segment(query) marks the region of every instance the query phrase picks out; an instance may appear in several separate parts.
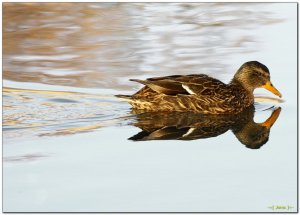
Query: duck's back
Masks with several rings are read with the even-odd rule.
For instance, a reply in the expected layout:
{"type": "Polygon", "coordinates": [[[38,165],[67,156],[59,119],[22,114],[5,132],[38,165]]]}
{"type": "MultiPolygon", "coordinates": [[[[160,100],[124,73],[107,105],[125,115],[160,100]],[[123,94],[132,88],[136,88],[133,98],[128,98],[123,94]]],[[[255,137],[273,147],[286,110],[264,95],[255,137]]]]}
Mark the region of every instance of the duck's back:
{"type": "MultiPolygon", "coordinates": [[[[225,87],[226,85],[222,82],[206,75],[198,75],[194,74],[192,75],[177,75],[161,77],[154,78],[150,78],[146,80],[142,80],[132,79],[132,81],[135,81],[144,84],[159,94],[161,93],[166,95],[189,94],[201,94],[200,92],[196,93],[198,92],[193,93],[187,86],[194,87],[197,91],[215,87],[217,86],[221,86],[225,87]]],[[[139,91],[135,95],[139,95],[139,91]]]]}

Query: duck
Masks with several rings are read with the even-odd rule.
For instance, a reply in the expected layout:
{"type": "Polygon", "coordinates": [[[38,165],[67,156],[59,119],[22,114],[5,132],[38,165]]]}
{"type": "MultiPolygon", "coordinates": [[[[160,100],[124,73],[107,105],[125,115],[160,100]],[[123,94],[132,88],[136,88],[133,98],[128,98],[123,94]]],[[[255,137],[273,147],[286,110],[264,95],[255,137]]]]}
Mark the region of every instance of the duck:
{"type": "Polygon", "coordinates": [[[257,88],[263,88],[271,92],[281,98],[282,94],[275,88],[270,79],[270,73],[268,68],[263,64],[257,61],[248,61],[241,66],[237,71],[230,82],[226,84],[219,80],[204,74],[176,75],[149,78],[145,80],[135,79],[129,79],[145,86],[132,95],[117,95],[115,96],[127,101],[131,105],[133,109],[142,110],[145,112],[190,112],[206,114],[228,114],[239,113],[248,107],[254,104],[254,98],[253,91],[257,88]]]}
{"type": "Polygon", "coordinates": [[[136,118],[132,123],[132,125],[143,130],[127,139],[134,141],[170,140],[179,140],[186,141],[210,138],[216,137],[225,133],[230,130],[235,136],[240,143],[250,149],[258,149],[268,142],[271,128],[275,123],[279,116],[281,111],[281,107],[274,107],[271,114],[264,122],[258,123],[254,121],[255,111],[255,107],[252,105],[238,114],[225,114],[221,115],[207,114],[205,115],[197,113],[187,112],[140,112],[137,110],[132,111],[136,118]]]}

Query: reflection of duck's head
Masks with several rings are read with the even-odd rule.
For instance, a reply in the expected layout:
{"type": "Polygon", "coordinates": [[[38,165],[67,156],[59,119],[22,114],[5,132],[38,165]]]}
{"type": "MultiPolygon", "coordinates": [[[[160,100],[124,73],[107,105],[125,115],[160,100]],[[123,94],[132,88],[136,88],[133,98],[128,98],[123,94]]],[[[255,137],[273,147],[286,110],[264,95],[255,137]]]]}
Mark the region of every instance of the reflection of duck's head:
{"type": "Polygon", "coordinates": [[[253,149],[258,149],[268,141],[269,137],[270,130],[272,126],[275,122],[280,114],[281,108],[277,108],[279,109],[274,110],[272,114],[265,122],[261,123],[255,123],[253,120],[248,122],[243,126],[234,128],[233,131],[238,140],[247,147],[253,149]]]}
{"type": "Polygon", "coordinates": [[[280,92],[273,86],[270,80],[270,74],[268,68],[264,65],[256,61],[250,61],[243,64],[236,73],[232,81],[232,83],[237,82],[243,85],[244,88],[251,92],[253,92],[254,89],[259,88],[264,88],[270,91],[276,95],[280,97],[282,96],[280,92]]]}

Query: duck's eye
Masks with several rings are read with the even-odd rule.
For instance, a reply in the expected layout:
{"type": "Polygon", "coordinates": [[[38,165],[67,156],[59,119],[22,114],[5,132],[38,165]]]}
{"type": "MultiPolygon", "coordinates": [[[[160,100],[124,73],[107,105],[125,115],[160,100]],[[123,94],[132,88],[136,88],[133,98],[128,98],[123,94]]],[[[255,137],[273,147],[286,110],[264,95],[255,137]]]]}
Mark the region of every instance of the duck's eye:
{"type": "Polygon", "coordinates": [[[260,77],[259,73],[254,72],[252,73],[251,74],[251,78],[256,78],[260,77]]]}
{"type": "Polygon", "coordinates": [[[260,72],[253,72],[251,75],[252,78],[265,79],[266,76],[260,72]]]}

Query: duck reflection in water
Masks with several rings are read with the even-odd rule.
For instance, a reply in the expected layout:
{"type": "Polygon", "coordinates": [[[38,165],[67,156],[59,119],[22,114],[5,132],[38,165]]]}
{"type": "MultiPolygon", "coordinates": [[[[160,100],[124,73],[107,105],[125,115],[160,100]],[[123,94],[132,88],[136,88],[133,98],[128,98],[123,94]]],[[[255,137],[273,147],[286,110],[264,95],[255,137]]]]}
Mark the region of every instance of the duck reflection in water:
{"type": "Polygon", "coordinates": [[[231,130],[238,140],[247,147],[253,149],[258,149],[268,141],[271,128],[279,116],[281,109],[280,107],[274,109],[270,117],[262,123],[258,123],[254,122],[254,115],[255,109],[253,105],[240,113],[233,115],[207,115],[194,113],[180,112],[151,112],[143,113],[135,111],[137,122],[133,125],[143,130],[141,132],[129,138],[129,140],[137,141],[160,140],[191,140],[215,137],[220,135],[230,130],[231,130]]]}

